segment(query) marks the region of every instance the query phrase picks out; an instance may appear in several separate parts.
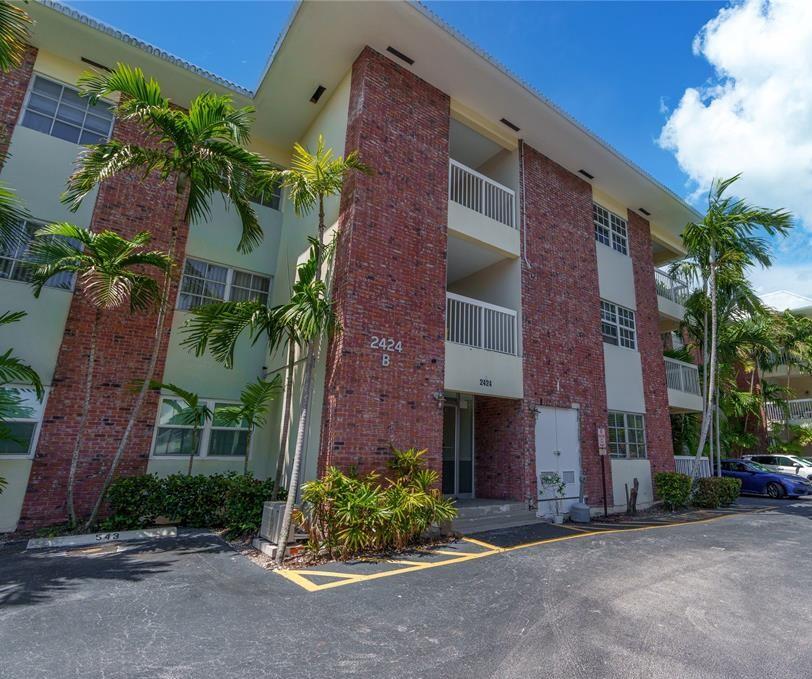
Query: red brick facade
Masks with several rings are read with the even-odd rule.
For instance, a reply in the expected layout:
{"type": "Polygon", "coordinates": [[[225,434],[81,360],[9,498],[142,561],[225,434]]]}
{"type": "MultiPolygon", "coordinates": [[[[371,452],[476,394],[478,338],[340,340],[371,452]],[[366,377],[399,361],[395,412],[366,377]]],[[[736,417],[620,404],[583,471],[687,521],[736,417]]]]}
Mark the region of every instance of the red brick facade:
{"type": "Polygon", "coordinates": [[[362,159],[376,171],[372,176],[353,175],[342,194],[340,220],[341,232],[335,258],[333,294],[342,331],[333,338],[328,353],[319,469],[332,465],[364,471],[383,468],[391,446],[428,448],[431,466],[440,471],[442,439],[442,402],[435,397],[442,394],[444,383],[444,338],[448,154],[450,110],[449,97],[368,47],[353,65],[346,148],[359,150],[362,159]],[[383,351],[371,347],[372,336],[402,342],[402,352],[388,350],[389,366],[383,366],[383,351]]]}
{"type": "MultiPolygon", "coordinates": [[[[145,376],[155,337],[156,313],[130,314],[128,308],[103,313],[98,335],[94,387],[77,477],[75,496],[77,516],[88,514],[96,498],[129,417],[135,396],[130,386],[131,382],[145,376]]],[[[20,529],[49,524],[66,520],[66,486],[71,455],[81,414],[90,332],[94,310],[77,285],[67,320],[20,521],[20,529]]],[[[128,237],[146,229],[153,234],[152,248],[167,249],[176,200],[172,186],[154,176],[144,179],[141,174],[133,173],[112,178],[100,187],[91,225],[92,230],[110,229],[128,237]]],[[[146,472],[157,407],[157,395],[150,393],[142,409],[119,468],[121,476],[146,472]]],[[[112,137],[124,142],[144,143],[144,136],[132,123],[117,121],[112,137]]],[[[162,346],[155,376],[158,380],[162,374],[171,326],[171,303],[162,338],[162,346]]],[[[175,252],[183,254],[188,230],[182,225],[175,252]]]]}
{"type": "Polygon", "coordinates": [[[529,410],[532,406],[524,401],[492,397],[475,396],[475,490],[477,497],[523,501],[534,499],[533,480],[535,475],[534,420],[529,410]]]}
{"type": "Polygon", "coordinates": [[[30,47],[26,50],[22,63],[17,69],[7,73],[0,72],[0,168],[2,168],[4,159],[9,147],[14,128],[19,118],[33,70],[33,66],[36,59],[37,52],[36,48],[30,47]]]}
{"type": "Polygon", "coordinates": [[[628,211],[629,248],[633,266],[636,306],[637,342],[642,364],[643,386],[646,411],[646,440],[652,475],[661,471],[674,471],[674,462],[666,377],[659,326],[659,314],[656,289],[654,281],[654,266],[649,222],[633,211],[628,211]]]}

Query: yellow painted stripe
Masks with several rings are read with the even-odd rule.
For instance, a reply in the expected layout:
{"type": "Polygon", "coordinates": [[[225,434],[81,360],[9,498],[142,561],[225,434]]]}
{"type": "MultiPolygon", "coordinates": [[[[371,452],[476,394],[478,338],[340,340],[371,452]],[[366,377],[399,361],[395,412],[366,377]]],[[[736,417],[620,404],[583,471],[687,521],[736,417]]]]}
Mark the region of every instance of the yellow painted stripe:
{"type": "MultiPolygon", "coordinates": [[[[592,531],[581,529],[573,534],[539,540],[503,548],[472,538],[463,538],[461,540],[484,547],[486,551],[471,553],[455,554],[454,558],[425,563],[404,561],[388,563],[409,564],[402,568],[397,568],[373,574],[350,576],[342,573],[337,581],[317,585],[303,577],[300,573],[307,575],[308,571],[277,570],[276,572],[310,592],[325,590],[357,582],[362,582],[450,565],[540,545],[547,544],[599,535],[609,535],[708,523],[741,515],[743,513],[761,513],[775,507],[767,507],[750,511],[711,517],[711,518],[666,524],[592,531]]],[[[319,571],[310,571],[315,575],[319,575],[319,571]]]]}
{"type": "Polygon", "coordinates": [[[337,572],[317,570],[299,570],[297,572],[303,575],[309,575],[322,576],[344,578],[351,579],[355,579],[360,576],[357,574],[352,574],[344,572],[337,572]]]}
{"type": "Polygon", "coordinates": [[[491,550],[499,550],[502,549],[498,547],[489,543],[472,538],[468,537],[463,537],[462,540],[466,542],[474,544],[485,548],[491,550]]]}

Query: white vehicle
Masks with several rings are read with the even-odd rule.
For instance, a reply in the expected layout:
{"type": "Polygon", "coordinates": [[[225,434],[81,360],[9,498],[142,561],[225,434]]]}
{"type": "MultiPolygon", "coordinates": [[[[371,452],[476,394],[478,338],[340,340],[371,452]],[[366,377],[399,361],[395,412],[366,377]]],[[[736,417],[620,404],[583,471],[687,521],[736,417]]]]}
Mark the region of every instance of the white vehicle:
{"type": "Polygon", "coordinates": [[[804,458],[792,455],[787,455],[777,454],[773,455],[767,454],[744,455],[744,459],[748,459],[765,467],[771,471],[800,476],[807,479],[812,480],[812,462],[804,458]]]}

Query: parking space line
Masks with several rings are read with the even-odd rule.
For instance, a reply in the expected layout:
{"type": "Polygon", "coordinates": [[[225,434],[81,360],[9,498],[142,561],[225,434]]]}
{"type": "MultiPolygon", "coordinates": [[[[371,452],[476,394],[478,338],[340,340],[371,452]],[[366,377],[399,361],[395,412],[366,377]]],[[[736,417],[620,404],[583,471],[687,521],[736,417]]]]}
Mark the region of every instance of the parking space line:
{"type": "Polygon", "coordinates": [[[320,591],[354,583],[364,582],[409,573],[447,566],[536,546],[600,535],[628,533],[713,522],[747,513],[760,513],[775,508],[767,507],[715,516],[709,518],[660,524],[597,530],[577,529],[574,533],[553,538],[547,538],[508,547],[500,547],[474,538],[464,537],[460,540],[485,548],[484,551],[465,553],[452,552],[448,550],[431,550],[431,553],[440,553],[453,556],[452,558],[429,562],[420,562],[404,560],[394,560],[385,562],[397,566],[388,570],[370,574],[351,574],[332,571],[316,571],[281,569],[274,571],[309,592],[320,591]],[[318,584],[307,579],[307,574],[319,577],[335,577],[336,581],[318,584]]]}

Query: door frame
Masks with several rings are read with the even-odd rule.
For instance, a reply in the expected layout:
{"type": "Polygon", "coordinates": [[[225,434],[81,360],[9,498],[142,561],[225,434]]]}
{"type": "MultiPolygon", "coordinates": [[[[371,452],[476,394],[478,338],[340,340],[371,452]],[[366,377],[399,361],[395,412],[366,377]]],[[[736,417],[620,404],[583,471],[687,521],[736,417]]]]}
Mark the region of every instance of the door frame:
{"type": "Polygon", "coordinates": [[[443,405],[443,413],[445,417],[445,408],[453,408],[455,421],[454,431],[455,435],[454,446],[454,492],[444,497],[463,499],[474,499],[476,495],[476,488],[475,471],[476,463],[475,418],[474,397],[466,394],[455,393],[445,395],[443,405]],[[471,411],[471,491],[467,493],[459,493],[460,429],[460,403],[463,399],[467,400],[471,411]]]}
{"type": "MultiPolygon", "coordinates": [[[[540,470],[539,467],[539,455],[536,437],[536,430],[542,409],[548,409],[560,411],[570,411],[575,413],[575,438],[576,446],[577,466],[575,471],[576,475],[576,481],[579,491],[578,496],[567,496],[561,501],[574,500],[579,501],[584,490],[582,478],[583,474],[583,465],[581,435],[581,409],[575,404],[568,407],[539,405],[534,408],[535,416],[533,437],[534,435],[534,454],[535,474],[537,486],[536,492],[537,510],[537,515],[541,517],[541,502],[548,502],[551,500],[542,500],[540,496],[542,488],[538,487],[540,470]]],[[[560,473],[560,456],[556,460],[556,465],[558,469],[556,473],[560,473]]],[[[564,513],[568,513],[567,509],[564,513]]]]}

